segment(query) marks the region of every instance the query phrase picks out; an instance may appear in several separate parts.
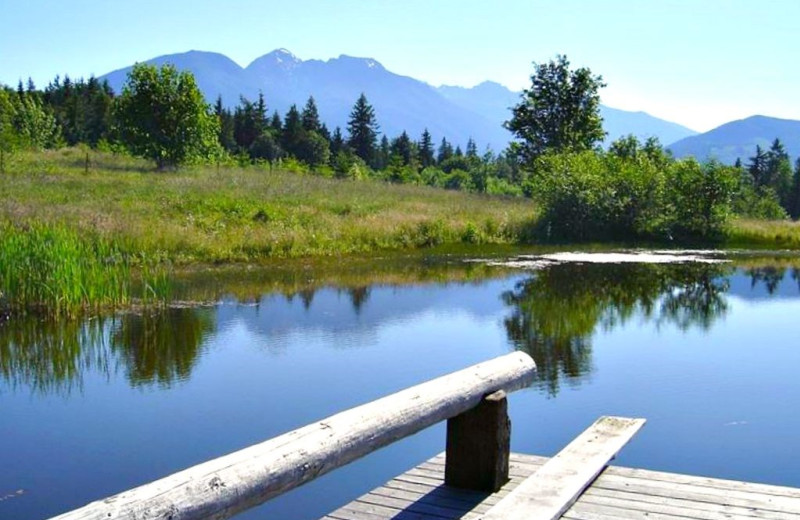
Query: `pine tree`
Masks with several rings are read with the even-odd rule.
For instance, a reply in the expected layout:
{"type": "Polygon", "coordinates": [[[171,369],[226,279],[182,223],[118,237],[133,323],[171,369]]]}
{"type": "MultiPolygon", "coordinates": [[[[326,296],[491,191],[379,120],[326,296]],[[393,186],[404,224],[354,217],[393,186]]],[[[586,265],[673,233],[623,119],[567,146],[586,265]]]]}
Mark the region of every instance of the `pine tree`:
{"type": "Polygon", "coordinates": [[[768,185],[767,170],[766,164],[767,160],[767,156],[759,144],[757,145],[755,155],[749,158],[749,163],[747,168],[753,180],[755,186],[760,189],[767,185],[768,185]]]}
{"type": "Polygon", "coordinates": [[[430,166],[434,163],[434,152],[431,134],[426,127],[423,132],[418,146],[420,162],[423,168],[430,166]]]}
{"type": "Polygon", "coordinates": [[[780,141],[777,137],[773,142],[769,150],[766,154],[766,165],[768,184],[776,193],[782,206],[788,211],[790,203],[790,194],[792,186],[792,169],[788,154],[780,141]]]}
{"type": "Polygon", "coordinates": [[[257,129],[259,134],[266,130],[269,123],[267,113],[267,108],[263,94],[260,90],[259,93],[258,100],[255,107],[255,119],[256,117],[255,125],[257,129]]]}
{"type": "Polygon", "coordinates": [[[474,159],[478,158],[478,153],[477,146],[474,140],[470,137],[468,140],[466,148],[466,157],[471,158],[469,159],[474,159]]]}
{"type": "Polygon", "coordinates": [[[331,138],[331,143],[330,147],[331,155],[335,158],[337,154],[343,150],[345,146],[344,140],[342,135],[340,127],[337,126],[334,130],[333,134],[331,138]]]}
{"type": "Polygon", "coordinates": [[[789,198],[789,204],[788,211],[791,217],[796,220],[800,217],[800,157],[796,162],[789,198]]]}
{"type": "Polygon", "coordinates": [[[379,127],[376,120],[374,109],[368,102],[364,93],[362,93],[356,102],[351,112],[348,124],[348,130],[349,136],[348,143],[358,157],[365,161],[369,165],[373,165],[379,127]]]}
{"type": "Polygon", "coordinates": [[[245,98],[241,96],[239,105],[235,108],[233,116],[234,126],[234,138],[237,145],[242,151],[248,151],[257,138],[263,131],[257,105],[245,98]]]}
{"type": "Polygon", "coordinates": [[[375,168],[378,170],[383,170],[389,165],[391,153],[391,149],[389,141],[386,135],[384,134],[381,139],[377,152],[375,168]]]}
{"type": "Polygon", "coordinates": [[[218,140],[223,148],[228,151],[234,151],[236,145],[236,141],[234,137],[234,118],[230,111],[225,109],[220,95],[215,103],[214,112],[218,119],[220,127],[219,128],[218,140]]]}
{"type": "Polygon", "coordinates": [[[282,121],[276,109],[273,114],[269,125],[271,129],[275,135],[280,135],[283,125],[282,121]]]}
{"type": "Polygon", "coordinates": [[[318,112],[313,96],[310,96],[302,112],[301,118],[302,120],[302,125],[305,130],[309,132],[313,131],[315,132],[319,132],[321,125],[318,112]]]}
{"type": "Polygon", "coordinates": [[[286,115],[284,121],[283,129],[281,137],[281,144],[283,149],[290,155],[299,158],[301,154],[301,149],[304,132],[300,115],[296,105],[292,105],[286,115]]]}
{"type": "Polygon", "coordinates": [[[397,157],[403,166],[411,164],[413,151],[412,148],[411,140],[408,135],[404,130],[399,137],[392,140],[391,147],[391,152],[392,158],[397,157]]]}
{"type": "Polygon", "coordinates": [[[438,149],[437,158],[437,163],[441,165],[441,164],[449,159],[453,156],[453,149],[451,144],[443,137],[440,145],[438,149]]]}

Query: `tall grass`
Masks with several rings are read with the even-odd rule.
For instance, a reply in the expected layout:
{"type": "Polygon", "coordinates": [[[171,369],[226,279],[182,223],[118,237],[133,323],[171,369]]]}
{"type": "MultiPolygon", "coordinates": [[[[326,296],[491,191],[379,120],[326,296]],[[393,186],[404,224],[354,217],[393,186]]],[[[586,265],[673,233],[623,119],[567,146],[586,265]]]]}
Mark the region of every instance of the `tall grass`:
{"type": "Polygon", "coordinates": [[[2,222],[0,226],[0,312],[24,314],[39,313],[51,316],[73,316],[81,313],[125,306],[133,302],[136,292],[145,303],[161,301],[167,296],[169,285],[163,268],[151,266],[126,254],[112,240],[100,237],[95,234],[80,233],[65,226],[33,222],[22,224],[2,222]],[[145,265],[136,272],[135,264],[145,265]]]}

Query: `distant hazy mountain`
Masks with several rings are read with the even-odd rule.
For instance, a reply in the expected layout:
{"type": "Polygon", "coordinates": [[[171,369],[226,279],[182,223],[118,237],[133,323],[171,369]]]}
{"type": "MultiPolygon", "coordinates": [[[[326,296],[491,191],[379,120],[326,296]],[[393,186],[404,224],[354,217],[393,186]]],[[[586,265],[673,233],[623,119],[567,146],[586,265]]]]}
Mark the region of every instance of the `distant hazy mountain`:
{"type": "Polygon", "coordinates": [[[758,145],[765,149],[769,147],[776,137],[781,140],[790,156],[794,159],[800,156],[800,121],[781,119],[763,116],[753,116],[748,118],[727,123],[705,133],[683,139],[668,146],[676,157],[693,156],[701,160],[710,158],[714,158],[726,164],[732,164],[740,157],[745,164],[748,158],[753,156],[758,145]]]}
{"type": "MultiPolygon", "coordinates": [[[[508,133],[497,123],[474,111],[466,110],[444,98],[437,90],[426,83],[390,72],[374,59],[343,56],[325,61],[317,60],[302,61],[284,49],[279,49],[257,59],[244,69],[221,54],[196,51],[159,57],[146,62],[158,65],[169,62],[181,70],[190,70],[195,76],[199,86],[210,103],[221,95],[225,105],[231,107],[237,104],[241,95],[253,100],[262,91],[270,111],[276,110],[283,115],[293,103],[302,108],[309,96],[314,95],[322,120],[332,129],[339,125],[344,133],[349,114],[359,95],[364,92],[375,110],[382,132],[393,138],[405,130],[416,140],[427,126],[437,144],[442,137],[463,146],[471,136],[482,147],[488,144],[496,150],[504,149],[508,141],[508,133]]],[[[116,92],[120,90],[131,67],[126,67],[103,76],[116,92]]]]}
{"type": "MultiPolygon", "coordinates": [[[[652,136],[658,137],[662,144],[669,144],[685,137],[697,134],[695,131],[675,123],[663,120],[642,112],[633,112],[601,106],[601,115],[604,121],[603,125],[608,135],[605,142],[610,142],[622,136],[633,134],[643,140],[652,136]]],[[[439,87],[439,92],[452,102],[457,104],[463,108],[475,111],[500,124],[511,117],[510,108],[519,103],[521,92],[514,92],[497,83],[487,81],[472,88],[445,86],[439,87]]]]}
{"type": "MultiPolygon", "coordinates": [[[[171,63],[181,70],[190,70],[210,104],[220,95],[225,105],[232,108],[242,95],[254,101],[262,91],[270,111],[276,110],[283,115],[293,103],[301,107],[311,94],[315,97],[322,120],[332,129],[339,125],[344,132],[349,114],[359,94],[363,91],[374,108],[382,132],[393,138],[405,130],[416,140],[427,126],[437,144],[444,137],[462,147],[471,136],[482,150],[487,144],[497,151],[504,150],[512,135],[501,126],[510,116],[509,108],[518,102],[520,95],[497,83],[485,82],[472,88],[442,86],[435,88],[421,81],[390,72],[374,59],[344,56],[328,60],[301,60],[285,49],[278,49],[258,58],[244,69],[222,54],[197,51],[158,57],[146,62],[157,65],[171,63]]],[[[609,140],[631,133],[643,138],[653,135],[659,137],[662,143],[669,143],[695,133],[687,128],[638,112],[631,112],[601,107],[609,140]]],[[[119,93],[131,66],[101,76],[119,93]]]]}

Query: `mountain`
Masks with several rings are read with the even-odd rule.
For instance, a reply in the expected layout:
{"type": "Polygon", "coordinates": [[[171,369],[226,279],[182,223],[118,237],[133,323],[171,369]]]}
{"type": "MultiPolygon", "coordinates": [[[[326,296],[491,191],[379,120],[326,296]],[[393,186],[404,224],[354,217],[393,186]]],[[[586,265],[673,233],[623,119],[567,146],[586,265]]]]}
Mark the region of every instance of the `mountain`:
{"type": "Polygon", "coordinates": [[[726,164],[732,164],[740,157],[745,164],[748,158],[754,156],[757,144],[766,150],[777,137],[783,142],[790,157],[795,158],[800,157],[800,121],[783,119],[758,115],[744,119],[726,123],[705,133],[683,139],[670,145],[669,148],[676,157],[694,156],[700,160],[714,158],[726,164]]]}
{"type": "MultiPolygon", "coordinates": [[[[662,144],[667,144],[698,133],[693,130],[675,123],[660,119],[643,112],[631,112],[601,105],[600,111],[604,121],[603,126],[608,134],[605,142],[609,143],[618,138],[632,133],[642,140],[652,136],[658,137],[662,144]]],[[[497,83],[488,81],[471,88],[448,86],[441,86],[438,90],[446,98],[463,108],[475,111],[500,124],[511,117],[510,109],[520,101],[521,92],[512,91],[497,83]]]]}
{"type": "Polygon", "coordinates": [[[609,143],[626,135],[633,134],[643,141],[650,137],[657,137],[661,143],[665,145],[690,136],[696,135],[697,132],[679,124],[661,119],[641,111],[628,111],[605,106],[601,106],[600,111],[604,121],[603,126],[608,134],[605,142],[609,143]]]}
{"type": "MultiPolygon", "coordinates": [[[[301,109],[310,95],[314,96],[321,118],[331,129],[339,125],[344,133],[350,112],[359,95],[364,92],[374,108],[381,132],[393,138],[406,130],[413,139],[418,138],[427,127],[437,143],[443,137],[463,147],[470,136],[481,146],[489,145],[496,150],[504,149],[509,139],[509,134],[499,124],[474,111],[466,110],[444,98],[436,89],[423,82],[390,72],[374,59],[353,57],[344,55],[330,60],[301,60],[285,49],[277,49],[255,60],[244,69],[221,54],[197,51],[158,57],[145,63],[158,65],[170,63],[180,70],[189,70],[194,74],[198,85],[210,103],[221,95],[224,104],[230,107],[237,105],[241,96],[254,100],[262,91],[270,111],[276,110],[283,115],[293,103],[301,109]]],[[[103,76],[115,91],[119,92],[131,67],[126,67],[103,76]]]]}
{"type": "MultiPolygon", "coordinates": [[[[321,117],[331,130],[338,125],[345,132],[350,110],[358,97],[363,91],[375,110],[381,131],[391,138],[406,130],[413,139],[418,138],[427,126],[436,144],[443,137],[463,147],[469,138],[473,138],[481,149],[488,144],[497,152],[505,148],[512,136],[501,124],[511,116],[509,108],[517,103],[520,95],[497,83],[487,81],[471,88],[444,86],[435,88],[421,81],[389,71],[376,60],[343,55],[329,60],[301,60],[285,49],[277,49],[255,60],[244,68],[222,54],[198,51],[161,56],[145,62],[156,65],[171,64],[180,70],[192,71],[209,104],[220,96],[227,107],[238,105],[240,95],[254,101],[262,91],[270,111],[276,110],[283,115],[293,103],[302,108],[310,95],[314,96],[321,117]]],[[[665,144],[693,134],[688,128],[656,118],[641,112],[629,112],[601,106],[609,141],[630,133],[644,138],[654,135],[665,144]]],[[[102,76],[116,92],[120,91],[132,66],[102,76]]]]}

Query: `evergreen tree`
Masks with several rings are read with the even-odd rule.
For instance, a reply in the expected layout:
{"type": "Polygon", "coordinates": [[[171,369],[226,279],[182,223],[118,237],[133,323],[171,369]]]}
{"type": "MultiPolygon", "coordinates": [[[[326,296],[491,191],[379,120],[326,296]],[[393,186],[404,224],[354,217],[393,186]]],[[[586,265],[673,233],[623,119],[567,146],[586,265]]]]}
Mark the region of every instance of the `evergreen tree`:
{"type": "Polygon", "coordinates": [[[800,216],[800,158],[798,158],[796,162],[789,198],[788,211],[792,219],[797,220],[800,216]]]}
{"type": "Polygon", "coordinates": [[[375,168],[378,170],[383,170],[389,165],[391,154],[391,149],[389,141],[386,135],[384,134],[381,139],[377,152],[375,168]]]}
{"type": "Polygon", "coordinates": [[[470,137],[468,140],[466,148],[466,157],[473,159],[478,159],[478,153],[477,146],[474,140],[470,137]]]}
{"type": "Polygon", "coordinates": [[[313,96],[310,96],[302,112],[301,118],[302,120],[302,127],[308,132],[319,132],[321,127],[318,111],[313,96]]]}
{"type": "Polygon", "coordinates": [[[283,125],[282,121],[276,109],[273,114],[271,119],[269,125],[274,135],[280,135],[283,125]]]}
{"type": "Polygon", "coordinates": [[[300,115],[296,105],[292,105],[285,116],[283,129],[281,137],[281,144],[283,149],[290,155],[299,159],[302,154],[301,150],[304,131],[300,115]]]}
{"type": "Polygon", "coordinates": [[[753,180],[753,182],[756,188],[760,189],[768,185],[769,181],[767,169],[767,156],[759,144],[757,145],[755,155],[749,158],[748,170],[753,180]]]}
{"type": "Polygon", "coordinates": [[[411,140],[406,132],[404,130],[399,137],[392,140],[391,147],[391,155],[398,158],[400,163],[405,166],[411,164],[413,155],[412,145],[411,140]]]}
{"type": "Polygon", "coordinates": [[[457,145],[453,154],[454,157],[460,158],[464,157],[464,154],[461,148],[460,149],[460,145],[457,145]]]}
{"type": "Polygon", "coordinates": [[[353,150],[356,155],[369,165],[373,165],[379,127],[376,120],[374,109],[368,102],[366,96],[362,93],[356,102],[351,112],[348,124],[348,131],[349,135],[348,144],[353,150]]]}
{"type": "Polygon", "coordinates": [[[267,112],[267,108],[263,94],[260,90],[255,108],[255,125],[258,130],[259,134],[268,128],[269,124],[269,121],[267,112]]]}
{"type": "Polygon", "coordinates": [[[443,137],[440,145],[438,149],[437,158],[437,163],[441,164],[445,162],[450,159],[453,155],[453,149],[451,144],[443,137]]]}
{"type": "Polygon", "coordinates": [[[234,151],[236,147],[236,141],[234,137],[234,117],[229,110],[224,108],[221,96],[218,96],[214,109],[214,112],[219,121],[219,130],[218,139],[221,146],[226,150],[230,152],[234,151]]]}
{"type": "Polygon", "coordinates": [[[768,183],[776,193],[783,208],[789,210],[790,200],[790,195],[792,184],[792,169],[788,154],[780,140],[776,138],[773,142],[769,150],[766,154],[767,158],[766,163],[768,183]]]}
{"type": "Polygon", "coordinates": [[[330,143],[331,139],[331,133],[327,127],[323,122],[320,126],[318,133],[330,143]]]}
{"type": "Polygon", "coordinates": [[[344,140],[341,131],[340,127],[337,126],[334,130],[333,134],[330,141],[331,142],[330,147],[331,156],[336,157],[340,152],[344,150],[345,146],[344,140]]]}
{"type": "Polygon", "coordinates": [[[241,96],[239,105],[235,108],[233,116],[234,128],[234,138],[236,143],[240,150],[245,151],[249,150],[252,145],[265,129],[261,109],[258,104],[254,103],[241,96]]]}
{"type": "Polygon", "coordinates": [[[419,153],[419,157],[422,168],[425,168],[434,164],[434,151],[431,134],[429,132],[427,128],[425,128],[421,136],[418,147],[419,153]]]}

